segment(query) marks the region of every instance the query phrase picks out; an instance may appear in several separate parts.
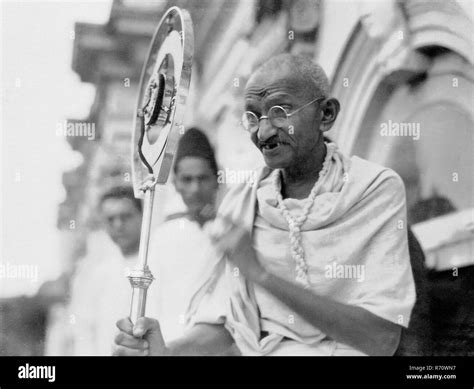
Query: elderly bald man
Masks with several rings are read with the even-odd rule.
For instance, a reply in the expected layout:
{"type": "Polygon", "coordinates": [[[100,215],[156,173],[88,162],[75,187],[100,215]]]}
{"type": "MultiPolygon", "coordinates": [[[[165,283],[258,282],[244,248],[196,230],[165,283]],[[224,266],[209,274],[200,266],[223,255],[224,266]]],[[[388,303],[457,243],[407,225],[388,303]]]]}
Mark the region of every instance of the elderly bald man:
{"type": "Polygon", "coordinates": [[[188,311],[189,330],[186,336],[169,344],[164,344],[158,321],[143,317],[133,326],[128,318],[119,321],[115,345],[115,355],[220,355],[235,345],[242,355],[393,355],[398,346],[402,327],[407,327],[415,300],[415,292],[407,245],[405,191],[400,177],[391,170],[356,157],[348,158],[339,151],[336,144],[326,141],[323,134],[332,127],[339,113],[340,103],[330,96],[327,77],[321,68],[306,58],[284,54],[272,58],[253,73],[246,86],[243,122],[253,142],[263,154],[266,166],[259,169],[256,184],[238,186],[227,194],[219,210],[212,234],[215,261],[196,289],[188,311]]]}

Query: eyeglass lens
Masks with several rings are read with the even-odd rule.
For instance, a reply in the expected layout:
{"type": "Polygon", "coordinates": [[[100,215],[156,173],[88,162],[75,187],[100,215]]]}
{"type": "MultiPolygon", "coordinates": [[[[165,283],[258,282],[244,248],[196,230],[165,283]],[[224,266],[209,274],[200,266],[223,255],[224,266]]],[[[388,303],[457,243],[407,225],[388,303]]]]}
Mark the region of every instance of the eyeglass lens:
{"type": "MultiPolygon", "coordinates": [[[[279,128],[284,128],[287,124],[287,119],[288,119],[286,111],[282,107],[276,106],[272,106],[268,112],[268,119],[273,126],[279,128]]],[[[251,131],[259,127],[259,120],[257,116],[252,112],[245,112],[243,116],[242,124],[246,130],[251,131]]]]}

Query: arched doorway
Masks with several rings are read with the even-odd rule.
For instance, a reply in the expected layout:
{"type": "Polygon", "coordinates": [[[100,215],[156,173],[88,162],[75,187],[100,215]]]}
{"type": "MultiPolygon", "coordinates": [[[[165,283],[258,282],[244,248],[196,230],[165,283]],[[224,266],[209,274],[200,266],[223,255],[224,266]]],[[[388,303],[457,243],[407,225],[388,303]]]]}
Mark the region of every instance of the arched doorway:
{"type": "MultiPolygon", "coordinates": [[[[341,115],[330,135],[347,155],[354,154],[392,168],[403,178],[407,193],[408,218],[424,252],[426,266],[431,269],[428,288],[416,281],[418,298],[408,333],[409,342],[429,337],[429,328],[433,328],[432,353],[439,355],[464,355],[471,352],[466,347],[474,320],[472,282],[474,274],[474,195],[472,178],[474,165],[474,117],[473,110],[474,92],[473,23],[456,1],[405,0],[396,2],[384,2],[387,6],[381,18],[370,17],[356,26],[339,61],[332,84],[332,94],[341,101],[341,115]],[[427,305],[432,309],[429,321],[425,315],[427,305]]],[[[413,266],[415,279],[422,280],[423,267],[413,266]]]]}
{"type": "MultiPolygon", "coordinates": [[[[356,26],[340,58],[332,84],[332,92],[341,102],[341,114],[333,131],[329,134],[347,154],[360,156],[394,169],[405,181],[409,221],[416,223],[450,212],[466,210],[457,222],[466,224],[464,231],[446,231],[447,235],[453,235],[453,240],[472,239],[472,214],[474,194],[471,175],[474,165],[474,117],[472,105],[474,98],[474,65],[472,38],[474,30],[472,22],[457,2],[407,0],[398,2],[384,2],[386,9],[377,8],[372,16],[368,14],[356,26]]],[[[467,246],[462,259],[456,259],[456,264],[474,264],[472,244],[467,246]]],[[[430,258],[431,267],[448,268],[454,263],[449,259],[430,258]]],[[[422,242],[424,247],[429,247],[435,252],[446,242],[422,242]]],[[[428,231],[445,228],[449,223],[429,226],[428,231]]],[[[431,240],[430,234],[421,232],[421,238],[431,240]]]]}

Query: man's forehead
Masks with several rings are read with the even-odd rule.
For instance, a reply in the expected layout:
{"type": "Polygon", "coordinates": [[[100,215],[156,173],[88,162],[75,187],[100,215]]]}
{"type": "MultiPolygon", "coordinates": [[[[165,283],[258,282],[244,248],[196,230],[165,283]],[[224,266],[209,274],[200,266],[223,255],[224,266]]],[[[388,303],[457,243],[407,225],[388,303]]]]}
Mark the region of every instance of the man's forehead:
{"type": "Polygon", "coordinates": [[[203,172],[207,172],[208,170],[212,171],[211,165],[210,161],[206,158],[199,156],[190,155],[184,157],[178,161],[178,172],[189,175],[194,174],[200,174],[203,172]]]}
{"type": "Polygon", "coordinates": [[[103,213],[108,214],[112,214],[121,212],[125,210],[127,210],[134,207],[134,205],[131,199],[124,197],[120,197],[122,198],[109,198],[103,201],[102,205],[102,209],[103,213]]]}
{"type": "Polygon", "coordinates": [[[306,89],[307,85],[302,78],[287,71],[261,72],[254,73],[250,78],[245,89],[245,95],[246,99],[261,99],[273,94],[285,94],[296,97],[301,96],[303,88],[306,89]]]}

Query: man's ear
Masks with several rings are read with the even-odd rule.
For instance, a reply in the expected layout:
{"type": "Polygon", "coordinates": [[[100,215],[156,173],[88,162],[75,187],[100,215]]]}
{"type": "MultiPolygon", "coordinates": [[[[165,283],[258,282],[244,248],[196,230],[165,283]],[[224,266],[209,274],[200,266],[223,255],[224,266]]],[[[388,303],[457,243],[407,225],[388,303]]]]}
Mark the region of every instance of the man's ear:
{"type": "Polygon", "coordinates": [[[340,109],[340,105],[339,101],[335,98],[330,98],[326,100],[321,104],[322,119],[321,117],[320,130],[323,132],[329,131],[332,127],[339,113],[340,109]]]}

